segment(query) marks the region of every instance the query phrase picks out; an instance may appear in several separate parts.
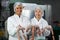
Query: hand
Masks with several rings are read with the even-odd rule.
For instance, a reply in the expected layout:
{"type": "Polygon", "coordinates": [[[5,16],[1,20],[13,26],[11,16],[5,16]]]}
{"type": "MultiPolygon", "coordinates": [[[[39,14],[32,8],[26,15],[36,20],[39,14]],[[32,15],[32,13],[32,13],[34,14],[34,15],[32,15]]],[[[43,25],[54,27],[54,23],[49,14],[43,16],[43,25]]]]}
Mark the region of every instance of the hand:
{"type": "Polygon", "coordinates": [[[20,31],[21,29],[24,34],[24,32],[25,28],[24,28],[19,25],[20,27],[20,31]]]}
{"type": "Polygon", "coordinates": [[[23,28],[20,24],[19,27],[20,30],[25,30],[25,28],[23,28]]]}
{"type": "Polygon", "coordinates": [[[17,32],[21,30],[25,30],[25,28],[23,28],[23,27],[19,25],[17,28],[17,32]]]}
{"type": "Polygon", "coordinates": [[[45,29],[39,30],[41,31],[41,33],[45,32],[45,29]]]}
{"type": "Polygon", "coordinates": [[[41,31],[39,30],[38,29],[37,34],[40,36],[41,35],[41,31]]]}
{"type": "Polygon", "coordinates": [[[28,32],[31,28],[32,27],[27,27],[26,32],[28,32]]]}

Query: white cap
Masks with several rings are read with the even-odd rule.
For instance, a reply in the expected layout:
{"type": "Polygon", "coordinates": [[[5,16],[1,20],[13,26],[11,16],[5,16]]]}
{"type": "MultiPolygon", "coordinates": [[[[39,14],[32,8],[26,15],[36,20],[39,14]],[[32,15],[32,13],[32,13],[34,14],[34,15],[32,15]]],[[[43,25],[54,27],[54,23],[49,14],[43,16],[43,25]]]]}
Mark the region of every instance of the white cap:
{"type": "Polygon", "coordinates": [[[42,16],[44,16],[44,12],[41,7],[37,6],[36,5],[35,11],[37,9],[41,10],[42,14],[42,16]]]}
{"type": "Polygon", "coordinates": [[[15,8],[19,5],[21,5],[23,7],[22,3],[20,2],[16,2],[14,5],[14,11],[15,13],[15,8]]]}

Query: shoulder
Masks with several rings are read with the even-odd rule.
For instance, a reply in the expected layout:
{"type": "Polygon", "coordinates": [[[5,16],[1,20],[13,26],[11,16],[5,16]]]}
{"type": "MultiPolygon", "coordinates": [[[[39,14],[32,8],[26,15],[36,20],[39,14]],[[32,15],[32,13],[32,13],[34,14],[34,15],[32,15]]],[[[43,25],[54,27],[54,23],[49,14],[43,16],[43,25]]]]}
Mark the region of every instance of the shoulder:
{"type": "Polygon", "coordinates": [[[42,22],[46,25],[48,25],[48,22],[44,19],[42,17],[42,22]]]}
{"type": "Polygon", "coordinates": [[[42,18],[42,20],[43,22],[48,23],[46,20],[42,18]]]}
{"type": "Polygon", "coordinates": [[[10,20],[12,21],[14,19],[14,15],[13,15],[9,17],[8,17],[7,21],[11,21],[10,20]]]}
{"type": "Polygon", "coordinates": [[[31,21],[34,21],[34,18],[32,18],[31,21]]]}

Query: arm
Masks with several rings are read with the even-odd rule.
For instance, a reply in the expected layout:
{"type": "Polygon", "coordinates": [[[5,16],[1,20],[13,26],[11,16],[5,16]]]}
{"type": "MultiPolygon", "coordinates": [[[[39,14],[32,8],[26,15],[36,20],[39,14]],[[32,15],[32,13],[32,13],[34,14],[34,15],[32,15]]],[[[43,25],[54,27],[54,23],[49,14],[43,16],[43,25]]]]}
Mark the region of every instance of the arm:
{"type": "Polygon", "coordinates": [[[19,26],[21,25],[14,24],[13,20],[14,22],[14,20],[11,19],[13,18],[8,18],[7,23],[7,30],[9,34],[9,35],[14,36],[16,35],[14,34],[18,33],[16,32],[23,29],[23,28],[19,26]]]}
{"type": "MultiPolygon", "coordinates": [[[[20,34],[19,30],[17,30],[17,34],[18,40],[20,40],[20,34]]],[[[24,33],[24,32],[21,28],[22,33],[24,33]]],[[[20,26],[19,24],[20,28],[22,27],[20,26]]]]}
{"type": "Polygon", "coordinates": [[[17,29],[14,25],[12,21],[14,21],[10,18],[8,18],[7,23],[7,28],[9,35],[14,36],[15,35],[17,31],[16,32],[17,29]]]}
{"type": "Polygon", "coordinates": [[[48,23],[49,22],[46,21],[42,22],[43,26],[43,28],[41,29],[41,33],[45,36],[49,36],[50,34],[50,30],[46,29],[46,28],[48,24],[48,23]]]}
{"type": "Polygon", "coordinates": [[[27,37],[24,35],[23,34],[24,39],[27,40],[27,37]]]}
{"type": "Polygon", "coordinates": [[[47,27],[45,28],[51,31],[53,40],[55,40],[53,29],[51,25],[50,25],[47,27]]]}
{"type": "Polygon", "coordinates": [[[26,30],[26,32],[30,32],[28,31],[32,28],[31,25],[29,25],[26,30]]]}
{"type": "Polygon", "coordinates": [[[34,34],[35,28],[36,27],[32,26],[32,40],[34,40],[34,34]]]}
{"type": "Polygon", "coordinates": [[[18,40],[20,40],[20,35],[18,34],[20,34],[18,30],[17,34],[18,40]]]}
{"type": "Polygon", "coordinates": [[[48,26],[50,27],[50,31],[52,32],[52,36],[53,40],[55,40],[54,34],[52,26],[48,26]]]}

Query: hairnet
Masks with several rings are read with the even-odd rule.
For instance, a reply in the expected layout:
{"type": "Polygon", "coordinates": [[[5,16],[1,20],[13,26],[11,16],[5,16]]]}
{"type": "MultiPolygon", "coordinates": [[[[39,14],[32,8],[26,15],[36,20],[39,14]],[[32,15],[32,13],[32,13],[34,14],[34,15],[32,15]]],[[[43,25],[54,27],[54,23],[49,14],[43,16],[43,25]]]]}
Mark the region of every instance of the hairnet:
{"type": "Polygon", "coordinates": [[[41,7],[37,6],[36,5],[35,10],[37,9],[41,10],[42,14],[42,16],[44,16],[44,12],[41,7]]]}
{"type": "Polygon", "coordinates": [[[16,8],[19,4],[20,5],[23,7],[23,6],[21,2],[16,2],[13,7],[14,7],[14,13],[16,8]]]}

